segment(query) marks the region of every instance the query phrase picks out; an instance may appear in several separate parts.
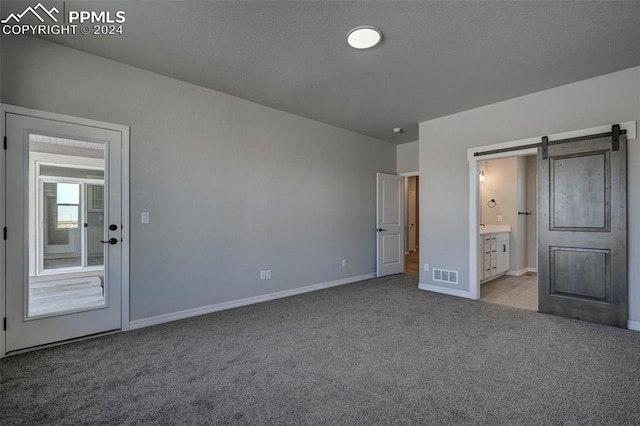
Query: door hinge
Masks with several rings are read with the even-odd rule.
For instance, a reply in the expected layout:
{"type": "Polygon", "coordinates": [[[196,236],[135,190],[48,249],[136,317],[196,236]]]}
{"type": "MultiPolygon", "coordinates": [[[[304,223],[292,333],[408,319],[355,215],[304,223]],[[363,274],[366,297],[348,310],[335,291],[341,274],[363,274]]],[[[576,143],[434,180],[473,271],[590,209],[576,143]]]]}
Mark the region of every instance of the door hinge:
{"type": "Polygon", "coordinates": [[[612,151],[619,151],[619,146],[620,130],[620,126],[621,125],[617,124],[612,126],[612,151]]]}
{"type": "Polygon", "coordinates": [[[542,153],[542,158],[543,160],[547,160],[548,158],[548,143],[549,141],[547,136],[543,137],[542,138],[542,143],[541,147],[542,153]]]}
{"type": "Polygon", "coordinates": [[[7,148],[7,138],[5,135],[3,139],[3,145],[5,151],[7,148]]]}
{"type": "Polygon", "coordinates": [[[7,240],[7,227],[4,227],[3,230],[3,239],[6,240],[7,240]]]}
{"type": "Polygon", "coordinates": [[[7,319],[5,316],[3,319],[3,330],[6,331],[7,329],[7,319]]]}

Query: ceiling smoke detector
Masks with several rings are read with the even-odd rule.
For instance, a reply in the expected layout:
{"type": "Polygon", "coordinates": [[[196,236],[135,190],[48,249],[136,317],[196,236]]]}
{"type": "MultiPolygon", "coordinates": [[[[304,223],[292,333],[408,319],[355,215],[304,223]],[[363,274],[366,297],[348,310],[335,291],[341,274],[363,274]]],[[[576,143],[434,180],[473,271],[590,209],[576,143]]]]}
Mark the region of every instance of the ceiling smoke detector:
{"type": "Polygon", "coordinates": [[[359,26],[350,31],[347,36],[347,41],[350,46],[356,49],[369,49],[379,44],[382,39],[382,34],[380,30],[373,26],[359,26]]]}

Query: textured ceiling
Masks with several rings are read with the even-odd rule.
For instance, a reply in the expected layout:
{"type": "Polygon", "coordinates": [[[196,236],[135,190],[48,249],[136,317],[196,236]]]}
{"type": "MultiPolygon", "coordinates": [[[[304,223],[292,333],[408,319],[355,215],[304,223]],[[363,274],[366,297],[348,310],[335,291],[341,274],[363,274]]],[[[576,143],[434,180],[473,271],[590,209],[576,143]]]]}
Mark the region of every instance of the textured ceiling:
{"type": "MultiPolygon", "coordinates": [[[[195,84],[397,144],[417,140],[417,123],[461,111],[630,67],[640,65],[640,2],[516,1],[432,2],[398,1],[358,2],[322,1],[246,1],[196,2],[192,1],[84,2],[66,1],[66,10],[126,10],[123,36],[46,36],[48,40],[195,84]],[[382,45],[367,51],[353,50],[346,45],[346,35],[351,28],[362,25],[376,25],[384,34],[382,45]],[[392,132],[392,127],[404,127],[405,133],[397,135],[392,132]]],[[[19,7],[3,1],[2,16],[19,7]]]]}

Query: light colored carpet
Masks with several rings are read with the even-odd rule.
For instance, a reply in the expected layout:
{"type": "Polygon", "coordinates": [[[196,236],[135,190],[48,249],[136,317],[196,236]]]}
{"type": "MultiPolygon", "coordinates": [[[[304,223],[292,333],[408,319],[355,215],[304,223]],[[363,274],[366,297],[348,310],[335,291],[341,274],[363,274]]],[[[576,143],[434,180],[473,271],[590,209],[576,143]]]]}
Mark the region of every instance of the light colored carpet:
{"type": "Polygon", "coordinates": [[[417,290],[417,278],[401,274],[348,285],[29,353],[0,360],[0,416],[2,425],[109,424],[161,425],[166,424],[308,425],[497,424],[639,425],[640,421],[640,333],[417,290]]]}

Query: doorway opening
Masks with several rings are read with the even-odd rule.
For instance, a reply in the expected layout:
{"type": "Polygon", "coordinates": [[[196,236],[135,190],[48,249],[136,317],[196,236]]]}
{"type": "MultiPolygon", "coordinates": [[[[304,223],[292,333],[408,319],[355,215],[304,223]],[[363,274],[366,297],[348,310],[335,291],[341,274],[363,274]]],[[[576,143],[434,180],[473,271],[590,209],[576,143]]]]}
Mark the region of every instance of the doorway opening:
{"type": "Polygon", "coordinates": [[[479,161],[479,233],[478,246],[480,261],[478,265],[478,273],[480,281],[480,300],[487,302],[536,311],[538,306],[537,256],[537,155],[526,155],[479,161]]]}
{"type": "Polygon", "coordinates": [[[404,273],[410,275],[419,276],[419,184],[419,176],[414,175],[412,176],[405,176],[405,188],[406,236],[404,273]]]}
{"type": "MultiPolygon", "coordinates": [[[[489,253],[489,270],[493,269],[491,253],[496,252],[495,273],[489,272],[488,278],[497,275],[498,234],[505,233],[505,229],[494,229],[495,239],[481,236],[481,178],[488,179],[482,167],[482,161],[537,154],[537,192],[538,312],[574,318],[621,327],[627,327],[628,291],[627,269],[626,154],[627,139],[634,139],[636,134],[636,122],[626,122],[468,149],[469,173],[469,264],[470,286],[467,298],[481,299],[481,282],[485,280],[486,268],[482,268],[489,253]],[[483,249],[486,242],[490,250],[483,249]]],[[[488,201],[490,208],[500,201],[492,197],[488,201]]]]}

